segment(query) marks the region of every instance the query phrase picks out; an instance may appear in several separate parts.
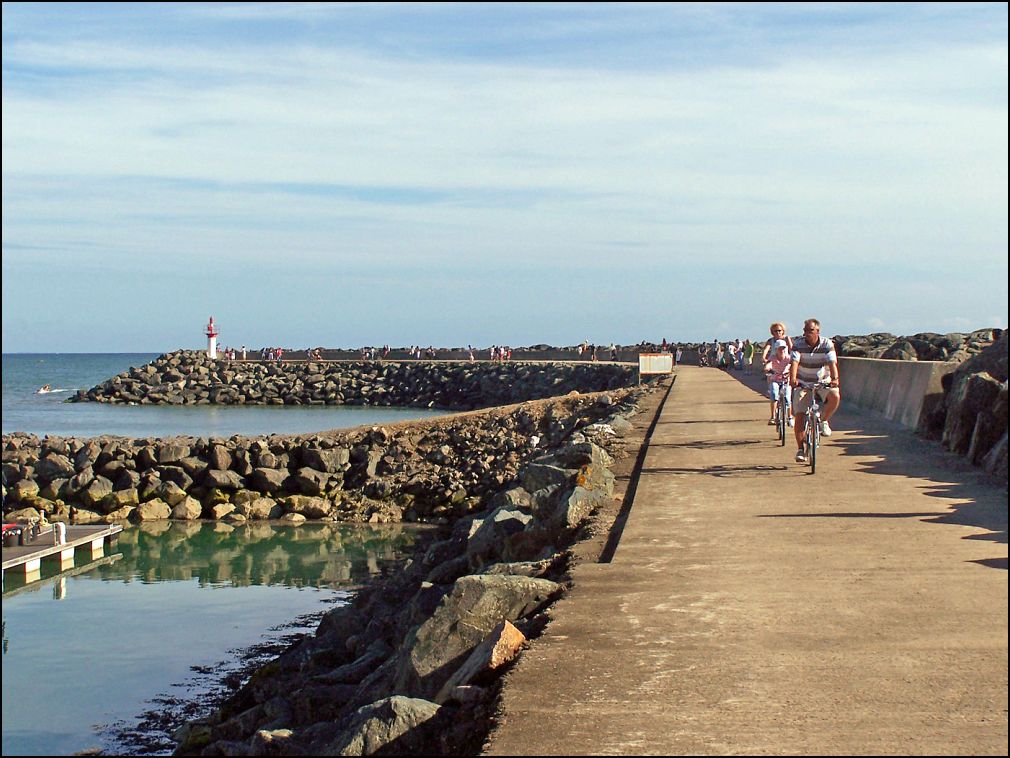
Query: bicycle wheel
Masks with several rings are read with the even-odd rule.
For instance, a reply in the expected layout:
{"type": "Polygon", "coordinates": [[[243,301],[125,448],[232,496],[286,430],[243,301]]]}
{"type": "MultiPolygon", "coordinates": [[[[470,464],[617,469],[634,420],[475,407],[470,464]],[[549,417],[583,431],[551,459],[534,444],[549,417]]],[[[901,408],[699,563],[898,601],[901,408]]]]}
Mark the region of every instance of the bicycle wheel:
{"type": "Polygon", "coordinates": [[[787,434],[787,420],[788,414],[785,404],[780,400],[777,407],[777,424],[780,441],[780,446],[785,446],[787,434]]]}
{"type": "Polygon", "coordinates": [[[805,431],[804,444],[806,451],[807,462],[811,467],[811,473],[815,473],[816,444],[815,439],[815,426],[814,415],[808,412],[806,415],[806,427],[805,431]]]}

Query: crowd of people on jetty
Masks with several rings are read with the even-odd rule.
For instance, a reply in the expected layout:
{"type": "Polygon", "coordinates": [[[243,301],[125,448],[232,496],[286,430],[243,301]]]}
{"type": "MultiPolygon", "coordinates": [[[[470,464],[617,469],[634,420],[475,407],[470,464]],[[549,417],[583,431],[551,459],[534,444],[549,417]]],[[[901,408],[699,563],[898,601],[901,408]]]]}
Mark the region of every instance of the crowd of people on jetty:
{"type": "MultiPolygon", "coordinates": [[[[759,355],[755,345],[750,339],[739,339],[722,342],[714,340],[710,343],[703,343],[699,348],[699,364],[703,366],[711,366],[727,370],[737,370],[747,374],[754,373],[759,355]]],[[[761,364],[765,362],[762,356],[761,364]]]]}

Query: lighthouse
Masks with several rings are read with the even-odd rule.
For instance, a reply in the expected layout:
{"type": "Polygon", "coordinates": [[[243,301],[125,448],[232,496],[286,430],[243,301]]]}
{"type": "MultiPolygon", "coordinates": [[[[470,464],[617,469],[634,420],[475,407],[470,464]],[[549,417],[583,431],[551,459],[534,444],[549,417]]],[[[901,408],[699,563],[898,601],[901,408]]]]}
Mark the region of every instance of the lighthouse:
{"type": "Polygon", "coordinates": [[[205,332],[208,339],[207,353],[209,358],[213,359],[217,359],[217,348],[216,341],[218,333],[214,323],[213,317],[211,316],[205,332]]]}

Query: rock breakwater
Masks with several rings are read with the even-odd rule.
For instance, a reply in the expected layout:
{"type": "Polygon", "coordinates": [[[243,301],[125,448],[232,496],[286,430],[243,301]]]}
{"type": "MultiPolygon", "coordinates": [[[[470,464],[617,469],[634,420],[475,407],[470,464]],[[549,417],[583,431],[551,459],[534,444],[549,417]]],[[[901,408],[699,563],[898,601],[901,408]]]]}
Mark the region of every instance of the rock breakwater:
{"type": "Polygon", "coordinates": [[[1008,336],[1005,331],[996,342],[964,362],[942,379],[944,393],[943,402],[924,421],[924,431],[942,439],[942,443],[950,450],[964,456],[996,477],[1006,480],[1008,467],[1008,336]]]}
{"type": "Polygon", "coordinates": [[[904,360],[962,362],[981,352],[998,340],[1002,332],[998,329],[988,328],[966,333],[951,333],[943,334],[927,332],[906,336],[898,336],[888,333],[874,333],[867,335],[837,335],[832,338],[839,356],[904,360]]]}
{"type": "Polygon", "coordinates": [[[71,398],[70,402],[96,401],[105,403],[188,405],[222,404],[227,405],[362,405],[439,408],[465,411],[563,395],[571,391],[588,392],[617,389],[637,383],[637,366],[597,363],[485,363],[420,361],[403,362],[371,361],[332,362],[318,361],[293,361],[273,362],[212,360],[203,351],[178,351],[164,355],[143,367],[133,368],[71,398]]]}
{"type": "Polygon", "coordinates": [[[159,439],[37,437],[18,433],[3,437],[4,512],[14,517],[65,520],[73,523],[208,519],[236,521],[270,519],[296,520],[311,519],[375,523],[406,522],[440,523],[480,509],[489,495],[514,479],[523,466],[578,427],[608,413],[609,406],[634,391],[620,390],[610,394],[571,395],[425,421],[309,435],[217,438],[182,437],[159,439]]]}
{"type": "Polygon", "coordinates": [[[314,637],[295,644],[280,657],[254,673],[248,682],[209,716],[184,726],[177,733],[180,755],[267,755],[476,754],[487,730],[499,675],[548,621],[544,610],[566,590],[567,549],[595,511],[614,501],[614,458],[628,455],[621,437],[633,427],[626,418],[635,414],[648,389],[617,396],[573,399],[565,423],[519,470],[515,479],[491,493],[481,511],[458,516],[440,539],[426,547],[397,574],[369,585],[348,605],[327,614],[314,637]]]}

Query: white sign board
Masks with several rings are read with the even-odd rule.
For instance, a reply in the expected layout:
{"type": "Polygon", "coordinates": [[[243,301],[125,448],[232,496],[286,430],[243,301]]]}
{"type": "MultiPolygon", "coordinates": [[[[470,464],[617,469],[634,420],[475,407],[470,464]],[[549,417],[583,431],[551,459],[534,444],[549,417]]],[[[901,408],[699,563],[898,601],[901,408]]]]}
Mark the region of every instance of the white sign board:
{"type": "Polygon", "coordinates": [[[653,374],[668,374],[673,372],[673,355],[670,353],[641,353],[639,356],[639,374],[643,376],[653,374]]]}

